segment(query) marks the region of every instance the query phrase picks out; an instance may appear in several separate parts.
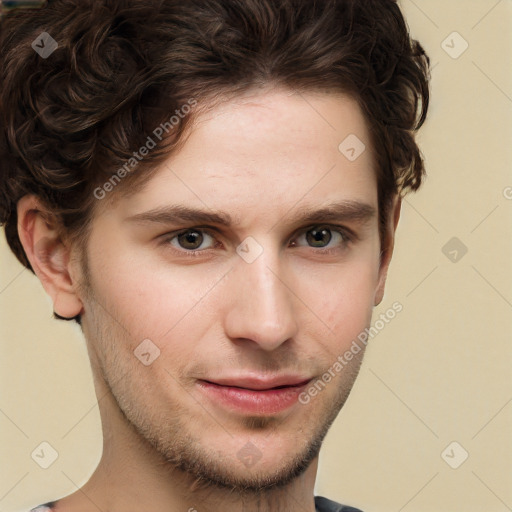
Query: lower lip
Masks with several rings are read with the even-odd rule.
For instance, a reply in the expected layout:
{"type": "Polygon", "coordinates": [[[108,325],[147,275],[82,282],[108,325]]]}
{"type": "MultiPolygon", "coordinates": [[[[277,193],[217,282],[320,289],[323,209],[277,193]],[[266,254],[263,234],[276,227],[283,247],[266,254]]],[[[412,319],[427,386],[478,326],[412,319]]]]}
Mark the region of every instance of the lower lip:
{"type": "Polygon", "coordinates": [[[258,391],[228,386],[223,386],[205,381],[199,381],[199,386],[208,397],[216,403],[220,403],[230,408],[244,413],[261,414],[274,414],[286,410],[298,402],[298,396],[306,387],[308,383],[298,386],[292,386],[283,388],[258,391]]]}

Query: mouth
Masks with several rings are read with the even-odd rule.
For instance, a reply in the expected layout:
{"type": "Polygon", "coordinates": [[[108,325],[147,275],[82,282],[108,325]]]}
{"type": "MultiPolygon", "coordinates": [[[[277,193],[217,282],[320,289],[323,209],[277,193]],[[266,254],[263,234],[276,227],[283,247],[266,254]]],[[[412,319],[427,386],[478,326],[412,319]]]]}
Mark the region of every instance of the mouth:
{"type": "Polygon", "coordinates": [[[207,380],[198,380],[198,385],[202,392],[213,404],[239,413],[257,415],[263,415],[276,414],[290,408],[298,403],[298,396],[312,380],[312,378],[282,377],[276,379],[242,378],[207,380]]]}

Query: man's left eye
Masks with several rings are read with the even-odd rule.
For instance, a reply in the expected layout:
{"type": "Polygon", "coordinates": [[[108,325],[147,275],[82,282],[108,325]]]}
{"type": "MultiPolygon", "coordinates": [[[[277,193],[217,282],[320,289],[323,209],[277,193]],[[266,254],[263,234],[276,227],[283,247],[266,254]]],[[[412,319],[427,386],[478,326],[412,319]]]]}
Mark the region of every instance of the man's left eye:
{"type": "Polygon", "coordinates": [[[348,237],[342,232],[338,230],[334,230],[328,226],[320,226],[308,230],[298,237],[305,237],[307,244],[314,248],[325,248],[333,239],[338,241],[339,243],[334,245],[344,245],[348,241],[348,237]]]}

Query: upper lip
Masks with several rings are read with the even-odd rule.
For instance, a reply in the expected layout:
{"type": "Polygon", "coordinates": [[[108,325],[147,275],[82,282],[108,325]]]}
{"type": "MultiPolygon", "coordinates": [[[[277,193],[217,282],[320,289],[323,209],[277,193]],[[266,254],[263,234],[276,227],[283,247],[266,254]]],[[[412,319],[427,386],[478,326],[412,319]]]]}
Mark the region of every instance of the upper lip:
{"type": "Polygon", "coordinates": [[[278,375],[280,376],[268,377],[251,377],[245,376],[208,379],[202,379],[208,382],[223,386],[238,387],[253,390],[266,390],[278,387],[291,386],[297,386],[305,384],[311,380],[311,377],[307,377],[295,375],[278,375]]]}

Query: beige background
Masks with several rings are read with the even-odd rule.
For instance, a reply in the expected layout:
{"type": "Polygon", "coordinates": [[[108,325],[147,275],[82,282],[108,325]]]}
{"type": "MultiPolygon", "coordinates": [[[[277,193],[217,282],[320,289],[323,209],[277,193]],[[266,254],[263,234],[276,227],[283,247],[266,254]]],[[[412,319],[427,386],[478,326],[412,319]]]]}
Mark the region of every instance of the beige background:
{"type": "MultiPolygon", "coordinates": [[[[359,507],[368,512],[453,512],[503,512],[512,510],[512,342],[512,221],[512,128],[512,2],[508,0],[402,0],[402,5],[413,35],[424,44],[434,63],[430,117],[419,138],[427,162],[428,178],[422,191],[405,199],[385,300],[376,311],[376,318],[396,301],[402,302],[404,310],[371,341],[359,379],[350,398],[331,430],[322,451],[316,493],[359,507]],[[468,252],[454,263],[445,255],[442,248],[455,236],[468,252]],[[453,465],[466,450],[469,458],[455,470],[440,455],[453,441],[460,443],[446,457],[453,465]],[[457,58],[450,57],[462,49],[463,41],[452,32],[457,31],[470,46],[457,58]]],[[[0,385],[0,512],[27,511],[30,507],[70,493],[86,481],[100,459],[101,448],[100,420],[84,343],[77,327],[51,319],[51,304],[35,277],[23,269],[6,249],[2,236],[0,251],[0,385]],[[32,451],[45,440],[59,452],[58,460],[48,469],[41,469],[31,458],[32,451]]]]}

